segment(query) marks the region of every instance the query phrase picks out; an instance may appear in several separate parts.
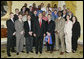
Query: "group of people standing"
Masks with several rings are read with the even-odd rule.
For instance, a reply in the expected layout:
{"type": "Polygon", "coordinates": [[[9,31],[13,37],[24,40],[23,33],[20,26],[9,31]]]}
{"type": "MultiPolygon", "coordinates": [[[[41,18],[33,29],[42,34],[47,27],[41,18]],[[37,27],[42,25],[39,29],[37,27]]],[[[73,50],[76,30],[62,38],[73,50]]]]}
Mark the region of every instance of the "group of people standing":
{"type": "Polygon", "coordinates": [[[77,20],[76,16],[74,16],[70,10],[66,8],[65,4],[63,7],[64,8],[62,11],[60,7],[57,8],[56,3],[53,8],[51,8],[49,2],[46,8],[44,7],[44,3],[40,3],[42,4],[37,7],[39,8],[37,8],[35,3],[33,3],[33,6],[29,6],[29,8],[27,8],[27,3],[25,3],[23,7],[22,7],[20,12],[19,9],[16,8],[15,11],[16,14],[15,14],[11,12],[10,15],[10,19],[6,21],[7,29],[7,55],[10,56],[11,56],[10,51],[12,52],[16,52],[16,53],[18,56],[20,52],[25,52],[23,51],[24,47],[24,43],[25,41],[26,53],[30,54],[29,53],[29,52],[33,53],[33,46],[35,46],[35,52],[37,55],[39,51],[41,55],[42,53],[43,44],[45,36],[51,36],[52,38],[52,44],[50,44],[47,42],[46,41],[47,50],[46,52],[50,51],[50,53],[53,53],[53,51],[59,51],[61,45],[61,50],[60,55],[63,55],[65,51],[67,53],[72,52],[74,53],[77,49],[77,43],[78,39],[80,36],[80,24],[77,20]],[[16,51],[15,49],[16,46],[16,51]]]}

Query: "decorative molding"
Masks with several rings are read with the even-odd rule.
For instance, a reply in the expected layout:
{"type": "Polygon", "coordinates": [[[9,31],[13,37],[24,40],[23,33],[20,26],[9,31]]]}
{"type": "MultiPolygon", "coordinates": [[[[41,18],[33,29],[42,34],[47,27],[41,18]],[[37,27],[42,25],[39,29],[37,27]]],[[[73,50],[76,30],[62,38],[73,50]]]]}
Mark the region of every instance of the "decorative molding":
{"type": "Polygon", "coordinates": [[[9,17],[9,15],[11,11],[12,1],[7,1],[8,7],[8,9],[6,15],[2,16],[1,19],[2,20],[7,20],[9,17]]]}

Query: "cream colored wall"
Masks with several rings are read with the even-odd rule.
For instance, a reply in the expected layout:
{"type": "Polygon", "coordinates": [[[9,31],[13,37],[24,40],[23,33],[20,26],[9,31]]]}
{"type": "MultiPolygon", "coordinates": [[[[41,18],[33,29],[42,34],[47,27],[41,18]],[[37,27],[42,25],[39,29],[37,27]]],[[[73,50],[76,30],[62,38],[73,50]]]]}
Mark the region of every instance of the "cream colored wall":
{"type": "Polygon", "coordinates": [[[24,4],[25,3],[27,3],[29,5],[35,2],[37,7],[39,6],[37,5],[41,5],[39,4],[43,2],[46,7],[48,5],[46,4],[53,2],[51,1],[13,1],[12,4],[12,12],[16,13],[15,12],[15,8],[18,8],[20,10],[24,4]]]}
{"type": "Polygon", "coordinates": [[[80,21],[81,29],[81,35],[80,40],[84,41],[83,40],[83,1],[77,1],[76,4],[77,8],[76,9],[76,16],[77,16],[79,23],[80,21]]]}

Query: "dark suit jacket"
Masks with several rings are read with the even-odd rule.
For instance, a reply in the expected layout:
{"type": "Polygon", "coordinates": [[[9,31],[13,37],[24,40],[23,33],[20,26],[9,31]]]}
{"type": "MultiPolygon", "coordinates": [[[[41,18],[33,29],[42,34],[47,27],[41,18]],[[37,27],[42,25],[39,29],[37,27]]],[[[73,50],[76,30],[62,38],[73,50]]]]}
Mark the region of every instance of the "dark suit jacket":
{"type": "Polygon", "coordinates": [[[35,24],[37,23],[34,22],[38,20],[38,16],[35,16],[34,14],[30,17],[33,19],[31,19],[33,27],[33,29],[35,24]]]}
{"type": "Polygon", "coordinates": [[[55,22],[51,20],[48,24],[47,22],[47,32],[52,33],[50,34],[54,34],[55,26],[55,22]]]}
{"type": "Polygon", "coordinates": [[[27,7],[25,11],[28,11],[29,13],[30,9],[28,8],[27,7]]]}
{"type": "MultiPolygon", "coordinates": [[[[25,20],[24,25],[25,37],[26,37],[30,36],[28,32],[29,32],[29,24],[27,20],[26,22],[25,20]]],[[[31,30],[33,33],[32,21],[31,23],[31,30]]]]}
{"type": "Polygon", "coordinates": [[[14,31],[15,33],[15,26],[11,19],[9,19],[9,21],[8,19],[6,23],[7,27],[7,34],[8,38],[14,37],[13,36],[14,31]]]}
{"type": "Polygon", "coordinates": [[[40,27],[38,18],[37,21],[35,21],[34,33],[38,36],[36,37],[42,36],[43,36],[43,35],[45,32],[45,22],[46,21],[42,20],[41,29],[40,27]]]}
{"type": "Polygon", "coordinates": [[[80,35],[80,30],[81,32],[80,24],[77,20],[73,25],[72,32],[72,36],[74,37],[78,37],[79,39],[80,35]]]}
{"type": "Polygon", "coordinates": [[[31,17],[33,22],[37,20],[38,18],[38,16],[35,16],[34,13],[31,17]]]}
{"type": "Polygon", "coordinates": [[[7,46],[13,47],[16,46],[16,39],[15,35],[12,34],[15,32],[15,26],[11,19],[9,19],[9,21],[8,19],[6,23],[7,27],[7,46]]]}
{"type": "Polygon", "coordinates": [[[14,17],[14,23],[17,19],[18,21],[18,15],[15,14],[14,17]]]}

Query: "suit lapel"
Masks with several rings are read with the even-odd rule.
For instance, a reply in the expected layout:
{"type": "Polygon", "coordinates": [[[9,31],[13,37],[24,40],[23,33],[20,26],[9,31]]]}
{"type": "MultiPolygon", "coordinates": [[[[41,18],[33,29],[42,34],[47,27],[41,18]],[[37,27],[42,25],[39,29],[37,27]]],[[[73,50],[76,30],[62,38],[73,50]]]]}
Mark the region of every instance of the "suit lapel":
{"type": "Polygon", "coordinates": [[[39,18],[37,21],[39,28],[40,28],[39,22],[39,18]]]}
{"type": "Polygon", "coordinates": [[[14,23],[10,18],[11,23],[14,25],[14,23]]]}
{"type": "Polygon", "coordinates": [[[29,29],[29,24],[27,20],[27,25],[29,29]]]}

